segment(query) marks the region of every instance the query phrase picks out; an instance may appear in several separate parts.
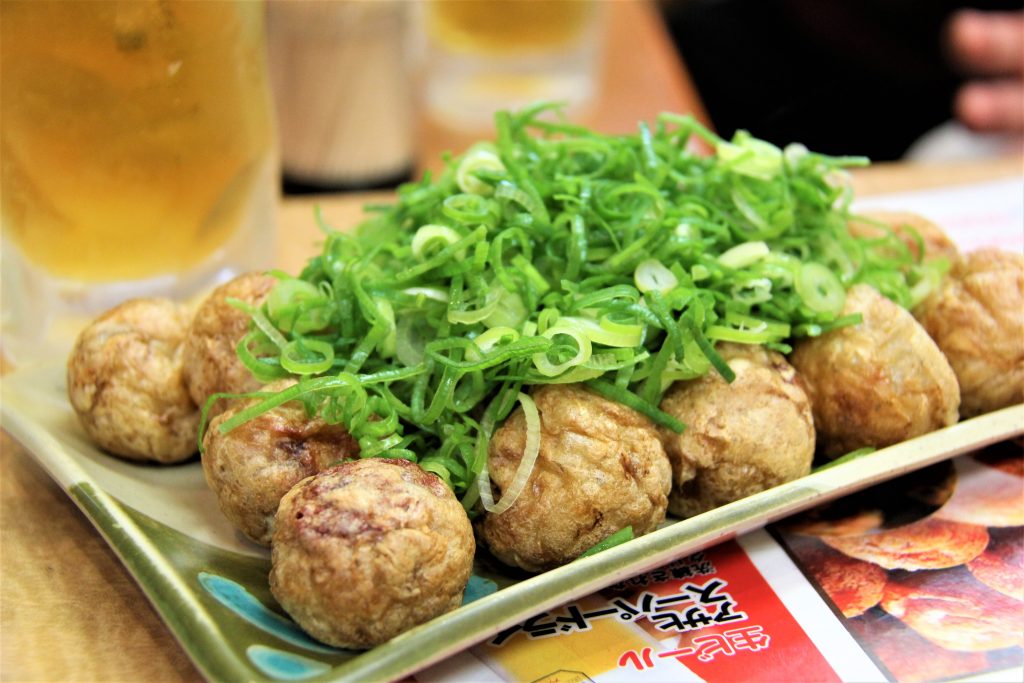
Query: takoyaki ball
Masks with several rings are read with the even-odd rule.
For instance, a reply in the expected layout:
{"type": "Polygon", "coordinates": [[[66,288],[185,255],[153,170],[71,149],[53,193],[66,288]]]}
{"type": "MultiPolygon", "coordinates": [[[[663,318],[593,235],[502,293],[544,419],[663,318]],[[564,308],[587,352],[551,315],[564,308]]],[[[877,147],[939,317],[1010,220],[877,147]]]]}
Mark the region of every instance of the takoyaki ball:
{"type": "Polygon", "coordinates": [[[187,459],[197,451],[199,410],[190,397],[182,377],[182,344],[189,321],[189,309],[166,299],[139,298],[127,301],[106,312],[81,332],[69,357],[67,369],[67,383],[70,402],[88,436],[105,451],[130,460],[174,463],[187,459]]]}
{"type": "Polygon", "coordinates": [[[793,368],[782,355],[758,346],[725,343],[716,349],[737,376],[729,384],[716,371],[694,380],[676,382],[663,397],[661,409],[683,422],[687,427],[680,435],[662,428],[662,436],[673,471],[673,487],[669,500],[669,510],[679,516],[690,517],[808,474],[815,450],[815,433],[810,402],[793,368]]]}
{"type": "Polygon", "coordinates": [[[270,590],[285,610],[312,636],[331,645],[350,648],[370,648],[460,605],[472,569],[475,545],[471,524],[459,501],[440,478],[405,460],[368,458],[336,465],[295,485],[280,503],[273,540],[270,590]]]}
{"type": "MultiPolygon", "coordinates": [[[[245,422],[223,434],[219,426],[261,399],[235,399],[227,409],[211,421],[204,435],[202,463],[207,482],[215,494],[224,516],[246,536],[258,544],[269,546],[276,512],[281,498],[299,481],[345,459],[358,457],[358,445],[343,425],[329,424],[319,417],[310,417],[301,402],[293,401],[283,404],[245,422]]],[[[294,384],[294,380],[283,380],[266,386],[264,391],[276,393],[294,384]]]]}
{"type": "Polygon", "coordinates": [[[920,247],[924,247],[923,260],[928,261],[943,257],[952,268],[960,261],[960,254],[956,245],[940,227],[923,216],[909,212],[872,210],[859,213],[848,225],[848,231],[854,236],[868,238],[876,238],[884,236],[890,230],[903,241],[915,258],[922,258],[920,247]],[[915,231],[921,239],[921,243],[913,236],[915,231]]]}
{"type": "Polygon", "coordinates": [[[805,383],[811,400],[819,448],[827,457],[836,457],[861,447],[885,447],[955,423],[957,419],[960,396],[957,381],[949,363],[932,340],[911,314],[867,285],[859,284],[849,289],[842,315],[861,313],[862,322],[798,342],[790,360],[805,383]]]}
{"type": "MultiPolygon", "coordinates": [[[[671,469],[655,426],[641,414],[578,385],[544,385],[531,392],[541,420],[540,452],[525,487],[512,506],[500,514],[486,514],[480,531],[492,553],[502,562],[531,571],[541,571],[567,563],[618,530],[630,526],[637,537],[653,530],[664,520],[671,480],[671,469]]],[[[511,485],[526,446],[526,422],[522,408],[518,408],[494,434],[489,445],[489,467],[496,498],[511,485]]]]}
{"type": "Polygon", "coordinates": [[[916,312],[924,327],[947,358],[957,377],[961,394],[960,414],[966,418],[1024,402],[1024,255],[995,249],[986,249],[967,254],[962,265],[945,278],[939,290],[923,302],[916,312]]]}
{"type": "MultiPolygon", "coordinates": [[[[249,330],[250,316],[228,303],[228,299],[237,299],[258,307],[266,298],[278,280],[262,273],[254,272],[239,276],[215,289],[203,302],[198,309],[186,336],[184,352],[185,381],[193,400],[198,406],[203,406],[209,396],[218,392],[243,393],[258,390],[261,384],[237,357],[236,346],[249,330]]],[[[211,416],[225,408],[225,401],[220,401],[210,409],[211,416]]]]}

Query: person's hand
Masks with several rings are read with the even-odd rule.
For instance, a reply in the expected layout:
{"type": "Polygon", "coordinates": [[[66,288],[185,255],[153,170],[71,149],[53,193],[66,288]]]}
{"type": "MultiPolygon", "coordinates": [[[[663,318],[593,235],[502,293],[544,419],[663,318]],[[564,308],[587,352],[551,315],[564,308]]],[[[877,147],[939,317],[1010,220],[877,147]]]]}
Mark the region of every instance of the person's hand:
{"type": "Polygon", "coordinates": [[[978,131],[1024,133],[1024,12],[982,12],[974,10],[961,10],[954,15],[949,26],[949,49],[955,64],[967,74],[969,79],[956,95],[955,112],[958,119],[968,127],[978,131]]]}

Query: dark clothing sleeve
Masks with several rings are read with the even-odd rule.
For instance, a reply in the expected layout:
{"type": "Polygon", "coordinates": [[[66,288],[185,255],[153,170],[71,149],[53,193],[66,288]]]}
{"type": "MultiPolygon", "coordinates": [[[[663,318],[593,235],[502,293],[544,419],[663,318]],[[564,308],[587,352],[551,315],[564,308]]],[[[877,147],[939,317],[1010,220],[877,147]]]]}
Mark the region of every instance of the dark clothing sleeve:
{"type": "MultiPolygon", "coordinates": [[[[897,160],[918,137],[952,117],[952,99],[963,77],[952,67],[944,51],[944,31],[951,13],[964,4],[948,0],[669,0],[661,4],[668,27],[718,133],[728,138],[739,128],[780,145],[800,141],[815,151],[832,154],[859,154],[878,160],[897,160]]],[[[997,1],[971,3],[978,9],[1019,10],[1024,3],[997,1]]]]}

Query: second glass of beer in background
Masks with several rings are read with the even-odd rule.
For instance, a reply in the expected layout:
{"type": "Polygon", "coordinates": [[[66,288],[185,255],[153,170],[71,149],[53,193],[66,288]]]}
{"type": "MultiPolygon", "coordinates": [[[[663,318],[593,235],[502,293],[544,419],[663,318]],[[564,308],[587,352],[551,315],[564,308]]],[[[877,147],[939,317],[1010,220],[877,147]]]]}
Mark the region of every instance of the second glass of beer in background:
{"type": "Polygon", "coordinates": [[[601,38],[605,9],[597,0],[429,0],[417,4],[424,57],[420,67],[421,95],[428,119],[434,124],[470,137],[490,133],[494,111],[516,109],[538,101],[557,101],[566,104],[566,113],[577,119],[584,117],[590,104],[595,100],[599,78],[601,38]]]}
{"type": "Polygon", "coordinates": [[[245,0],[213,2],[167,1],[28,2],[3,0],[0,18],[0,101],[2,169],[3,348],[17,362],[70,343],[72,329],[100,311],[135,295],[165,295],[183,298],[241,271],[271,265],[278,180],[273,114],[266,64],[263,5],[245,0]]]}

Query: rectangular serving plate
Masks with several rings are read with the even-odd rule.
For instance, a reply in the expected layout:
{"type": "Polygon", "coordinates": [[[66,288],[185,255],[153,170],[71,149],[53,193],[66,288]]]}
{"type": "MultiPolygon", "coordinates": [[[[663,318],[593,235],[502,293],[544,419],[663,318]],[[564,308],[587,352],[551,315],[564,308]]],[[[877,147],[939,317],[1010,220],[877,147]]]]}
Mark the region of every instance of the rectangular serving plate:
{"type": "Polygon", "coordinates": [[[1024,433],[1024,404],[1003,409],[813,473],[807,476],[687,520],[671,520],[653,533],[537,576],[516,573],[479,557],[464,605],[366,652],[338,650],[312,641],[284,616],[267,589],[268,553],[244,540],[223,520],[197,461],[172,467],[131,464],[105,455],[88,442],[67,402],[63,366],[55,364],[17,371],[3,378],[0,412],[3,427],[24,446],[90,519],[141,587],[171,631],[204,675],[213,680],[395,680],[428,666],[539,613],[782,518],[914,470],[1024,433]]]}

